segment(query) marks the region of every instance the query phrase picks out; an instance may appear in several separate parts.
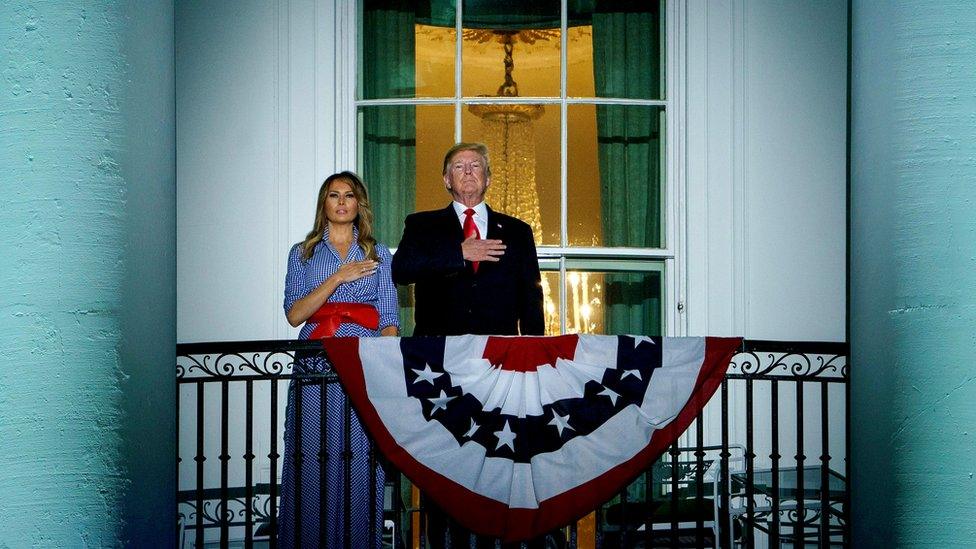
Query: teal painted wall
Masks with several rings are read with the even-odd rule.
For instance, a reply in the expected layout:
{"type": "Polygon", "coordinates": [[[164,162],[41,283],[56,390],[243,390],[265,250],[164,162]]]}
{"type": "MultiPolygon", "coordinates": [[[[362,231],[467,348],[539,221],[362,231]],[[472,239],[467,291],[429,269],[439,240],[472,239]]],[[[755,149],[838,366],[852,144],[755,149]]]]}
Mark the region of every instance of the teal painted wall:
{"type": "Polygon", "coordinates": [[[851,419],[854,547],[971,547],[976,535],[976,337],[976,47],[976,11],[970,1],[918,2],[852,1],[851,284],[852,415],[851,419]]]}
{"type": "Polygon", "coordinates": [[[174,484],[175,189],[172,2],[126,2],[122,0],[59,2],[7,0],[0,9],[0,264],[0,546],[91,547],[155,543],[172,546],[175,530],[174,484]]]}

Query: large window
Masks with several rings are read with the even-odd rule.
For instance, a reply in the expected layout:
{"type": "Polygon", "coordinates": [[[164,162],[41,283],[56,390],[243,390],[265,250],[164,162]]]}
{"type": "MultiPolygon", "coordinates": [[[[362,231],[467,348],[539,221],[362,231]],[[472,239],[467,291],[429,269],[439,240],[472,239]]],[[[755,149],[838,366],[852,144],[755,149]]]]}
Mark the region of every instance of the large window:
{"type": "MultiPolygon", "coordinates": [[[[665,1],[600,1],[428,0],[424,1],[362,0],[359,11],[359,81],[356,103],[359,133],[359,163],[374,198],[379,239],[395,247],[407,212],[443,208],[450,200],[441,181],[442,154],[456,141],[481,141],[489,146],[493,175],[487,198],[492,208],[521,218],[533,226],[542,268],[549,333],[675,333],[665,312],[676,305],[674,240],[673,191],[666,167],[672,164],[667,134],[669,115],[665,1]]],[[[409,295],[405,299],[409,324],[409,295]]]]}

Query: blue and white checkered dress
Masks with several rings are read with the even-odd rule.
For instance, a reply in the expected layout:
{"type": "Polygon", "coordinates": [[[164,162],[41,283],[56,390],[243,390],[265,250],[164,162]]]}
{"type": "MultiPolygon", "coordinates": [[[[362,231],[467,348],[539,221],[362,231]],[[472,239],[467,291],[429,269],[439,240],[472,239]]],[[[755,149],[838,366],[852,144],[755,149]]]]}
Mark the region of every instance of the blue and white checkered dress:
{"type": "MultiPolygon", "coordinates": [[[[283,547],[294,547],[296,540],[296,518],[301,520],[301,546],[317,546],[320,538],[320,521],[325,521],[325,539],[328,547],[345,547],[345,495],[347,488],[344,483],[345,415],[346,397],[339,383],[331,383],[326,387],[325,474],[320,474],[319,454],[320,442],[321,391],[318,384],[305,383],[301,384],[301,451],[303,455],[300,478],[296,478],[295,454],[297,433],[295,400],[298,384],[294,379],[289,387],[285,431],[285,442],[279,520],[279,540],[283,547]],[[325,517],[320,513],[321,483],[325,483],[325,517]],[[296,491],[300,494],[300,517],[296,511],[296,491]]],[[[350,501],[351,505],[349,547],[377,547],[380,543],[384,477],[382,468],[376,467],[374,487],[369,486],[369,441],[354,412],[350,420],[350,501]],[[374,539],[370,540],[370,505],[375,509],[374,539]]],[[[371,304],[380,314],[379,330],[372,330],[353,323],[341,323],[334,336],[372,337],[381,335],[379,331],[388,326],[399,326],[396,290],[391,279],[391,255],[387,247],[377,244],[379,267],[374,275],[339,285],[327,301],[371,304]]],[[[307,295],[338,270],[341,264],[366,259],[358,243],[358,231],[354,229],[354,238],[346,259],[342,261],[334,247],[330,245],[328,230],[307,263],[301,259],[301,242],[290,250],[285,286],[284,309],[286,314],[295,302],[307,295]]],[[[296,371],[322,370],[324,363],[319,360],[304,360],[295,364],[296,371]]],[[[313,323],[305,323],[299,337],[305,340],[317,325],[313,323]]]]}

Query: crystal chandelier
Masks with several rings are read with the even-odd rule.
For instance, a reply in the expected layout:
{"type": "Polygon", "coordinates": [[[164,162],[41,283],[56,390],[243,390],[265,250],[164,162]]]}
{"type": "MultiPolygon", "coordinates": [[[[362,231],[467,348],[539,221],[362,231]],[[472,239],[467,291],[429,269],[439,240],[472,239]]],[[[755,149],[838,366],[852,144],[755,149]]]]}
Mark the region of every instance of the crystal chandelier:
{"type": "MultiPolygon", "coordinates": [[[[545,113],[543,105],[517,104],[500,104],[475,104],[468,107],[469,111],[481,119],[483,140],[491,154],[492,176],[486,199],[496,210],[521,219],[530,225],[535,235],[543,235],[535,167],[534,122],[545,113]]],[[[570,333],[582,333],[593,332],[597,326],[594,320],[600,307],[601,284],[589,282],[587,273],[574,273],[569,274],[570,284],[567,307],[566,329],[570,333]]],[[[496,97],[519,97],[518,86],[513,77],[514,66],[513,51],[516,40],[529,43],[558,36],[554,31],[533,30],[529,31],[494,31],[491,35],[500,41],[504,49],[504,81],[497,90],[496,97]]],[[[554,303],[548,278],[542,277],[546,330],[548,334],[560,334],[559,311],[554,303]]],[[[489,38],[484,31],[465,31],[465,37],[484,42],[489,38]]]]}
{"type": "MultiPolygon", "coordinates": [[[[542,235],[541,219],[535,173],[534,121],[544,114],[544,107],[540,105],[512,104],[475,104],[467,108],[482,120],[484,141],[490,150],[492,161],[492,183],[487,192],[487,198],[496,209],[524,220],[530,225],[536,235],[542,235]]],[[[518,86],[513,77],[514,64],[513,55],[514,44],[518,32],[496,31],[504,48],[505,81],[497,89],[497,97],[518,97],[518,86]]]]}

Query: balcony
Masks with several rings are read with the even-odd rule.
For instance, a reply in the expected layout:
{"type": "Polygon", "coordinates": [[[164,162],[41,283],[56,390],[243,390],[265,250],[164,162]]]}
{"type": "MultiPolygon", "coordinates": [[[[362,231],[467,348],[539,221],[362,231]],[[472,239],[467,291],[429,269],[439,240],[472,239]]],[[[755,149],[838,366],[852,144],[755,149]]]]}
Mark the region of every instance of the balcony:
{"type": "MultiPolygon", "coordinates": [[[[849,546],[848,440],[848,352],[846,343],[745,341],[735,355],[720,389],[692,424],[662,457],[615,497],[576,522],[548,535],[547,547],[790,547],[800,545],[849,546]]],[[[178,508],[181,547],[275,547],[283,445],[282,441],[288,386],[292,379],[325,385],[339,382],[333,374],[293,374],[294,362],[323,353],[316,342],[286,340],[181,344],[177,346],[178,508]]],[[[387,463],[383,528],[383,542],[390,547],[426,548],[424,511],[418,491],[387,463]]],[[[382,456],[371,452],[370,459],[382,461],[382,456]]],[[[351,417],[349,407],[336,412],[351,417]]]]}

